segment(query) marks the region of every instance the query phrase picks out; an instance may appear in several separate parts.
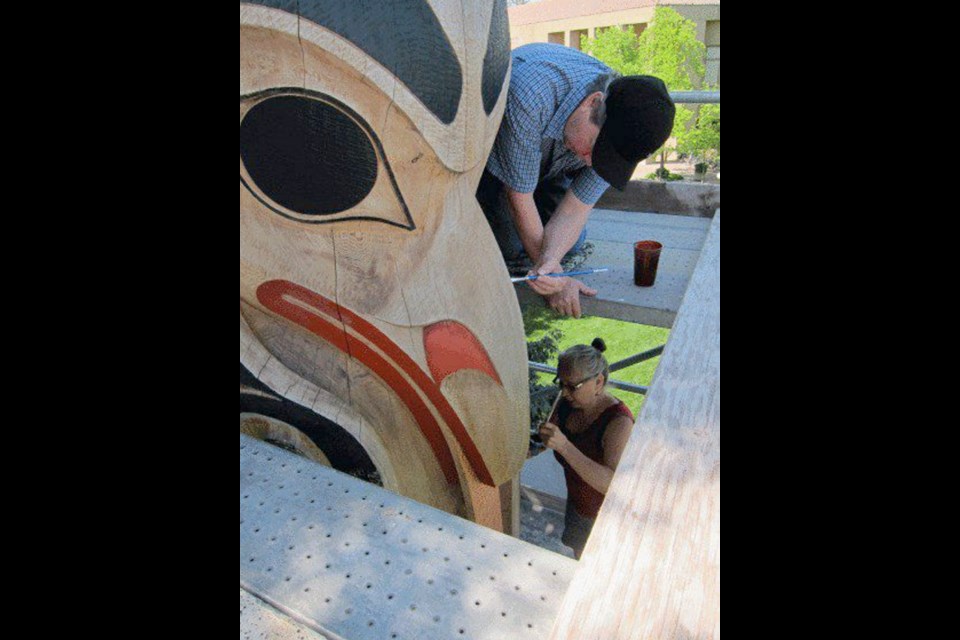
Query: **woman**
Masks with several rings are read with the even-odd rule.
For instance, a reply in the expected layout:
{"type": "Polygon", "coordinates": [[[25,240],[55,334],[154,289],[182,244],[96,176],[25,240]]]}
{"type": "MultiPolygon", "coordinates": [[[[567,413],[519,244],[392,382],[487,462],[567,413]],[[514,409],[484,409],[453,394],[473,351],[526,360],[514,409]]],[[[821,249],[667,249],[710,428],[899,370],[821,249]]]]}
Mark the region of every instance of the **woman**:
{"type": "Polygon", "coordinates": [[[545,445],[554,451],[565,472],[568,495],[564,543],[575,551],[577,559],[581,558],[583,551],[630,436],[635,421],[631,411],[624,403],[608,393],[606,387],[610,372],[609,364],[603,355],[607,348],[602,339],[596,339],[591,346],[582,345],[571,348],[560,356],[558,381],[563,398],[549,421],[541,430],[541,437],[545,445]]]}

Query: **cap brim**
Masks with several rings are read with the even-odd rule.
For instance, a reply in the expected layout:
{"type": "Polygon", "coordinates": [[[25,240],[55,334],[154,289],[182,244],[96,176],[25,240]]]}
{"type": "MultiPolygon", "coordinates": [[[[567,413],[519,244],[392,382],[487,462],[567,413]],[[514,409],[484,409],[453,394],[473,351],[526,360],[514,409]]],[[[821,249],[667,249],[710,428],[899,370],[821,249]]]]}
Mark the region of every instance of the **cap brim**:
{"type": "Polygon", "coordinates": [[[623,192],[631,180],[640,161],[631,162],[623,158],[615,149],[608,127],[604,127],[599,134],[592,156],[593,168],[599,176],[612,186],[623,192]]]}

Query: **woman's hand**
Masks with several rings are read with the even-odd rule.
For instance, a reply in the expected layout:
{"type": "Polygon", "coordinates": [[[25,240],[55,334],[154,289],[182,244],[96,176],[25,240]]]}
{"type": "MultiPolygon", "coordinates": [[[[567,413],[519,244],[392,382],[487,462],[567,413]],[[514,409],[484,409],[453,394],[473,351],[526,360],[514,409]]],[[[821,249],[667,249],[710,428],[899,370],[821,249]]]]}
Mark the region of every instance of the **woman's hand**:
{"type": "Polygon", "coordinates": [[[562,455],[568,446],[569,442],[568,438],[563,434],[559,426],[552,423],[545,423],[540,430],[540,434],[543,444],[548,448],[558,452],[562,455]]]}

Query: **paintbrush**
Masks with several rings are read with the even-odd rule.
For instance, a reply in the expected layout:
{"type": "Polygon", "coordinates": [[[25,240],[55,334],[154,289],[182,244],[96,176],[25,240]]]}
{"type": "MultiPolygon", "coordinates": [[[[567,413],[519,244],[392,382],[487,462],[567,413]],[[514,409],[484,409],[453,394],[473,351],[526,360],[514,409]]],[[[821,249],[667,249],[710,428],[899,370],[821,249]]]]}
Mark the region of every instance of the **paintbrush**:
{"type": "Polygon", "coordinates": [[[542,277],[554,277],[552,278],[579,276],[586,275],[590,275],[598,273],[609,272],[610,268],[599,268],[587,270],[562,273],[547,274],[546,276],[536,275],[514,278],[510,281],[515,284],[518,283],[537,280],[542,277]]]}
{"type": "MultiPolygon", "coordinates": [[[[550,411],[547,415],[547,417],[542,426],[547,424],[553,416],[556,411],[559,404],[563,397],[563,391],[561,389],[550,411]]],[[[540,430],[538,428],[535,433],[531,434],[533,442],[541,446],[542,448],[543,444],[540,434],[540,430]]]]}

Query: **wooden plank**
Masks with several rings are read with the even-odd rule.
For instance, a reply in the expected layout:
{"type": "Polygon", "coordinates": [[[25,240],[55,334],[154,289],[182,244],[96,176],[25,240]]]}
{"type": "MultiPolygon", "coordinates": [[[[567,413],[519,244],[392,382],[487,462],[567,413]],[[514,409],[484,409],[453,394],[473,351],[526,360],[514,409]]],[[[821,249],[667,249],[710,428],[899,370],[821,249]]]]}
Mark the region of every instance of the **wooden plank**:
{"type": "Polygon", "coordinates": [[[719,639],[721,634],[721,577],[720,382],[721,312],[720,275],[721,217],[718,213],[639,421],[580,565],[550,637],[554,640],[600,640],[719,639]]]}

